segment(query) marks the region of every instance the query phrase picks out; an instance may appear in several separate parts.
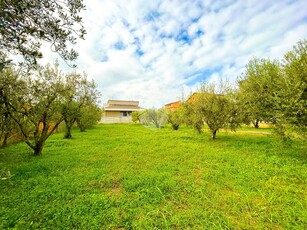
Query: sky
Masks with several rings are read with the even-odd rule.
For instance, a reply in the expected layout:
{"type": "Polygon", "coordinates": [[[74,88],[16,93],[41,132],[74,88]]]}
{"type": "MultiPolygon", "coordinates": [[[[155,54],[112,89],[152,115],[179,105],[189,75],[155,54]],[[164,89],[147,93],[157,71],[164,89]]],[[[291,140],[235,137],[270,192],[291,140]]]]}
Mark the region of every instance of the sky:
{"type": "MultiPolygon", "coordinates": [[[[213,82],[221,78],[234,82],[252,57],[279,59],[296,44],[299,40],[307,38],[307,13],[305,0],[236,0],[194,0],[132,0],[128,1],[120,0],[84,0],[87,9],[81,13],[87,33],[85,40],[81,41],[74,47],[80,56],[76,62],[78,66],[77,71],[85,71],[90,78],[94,79],[101,94],[101,106],[109,99],[126,100],[138,100],[143,108],[158,108],[168,103],[179,100],[183,93],[186,97],[192,92],[196,91],[202,82],[213,82]]],[[[60,57],[50,52],[44,52],[44,62],[53,62],[60,57]]],[[[68,66],[60,59],[60,64],[63,69],[69,70],[68,66]]]]}

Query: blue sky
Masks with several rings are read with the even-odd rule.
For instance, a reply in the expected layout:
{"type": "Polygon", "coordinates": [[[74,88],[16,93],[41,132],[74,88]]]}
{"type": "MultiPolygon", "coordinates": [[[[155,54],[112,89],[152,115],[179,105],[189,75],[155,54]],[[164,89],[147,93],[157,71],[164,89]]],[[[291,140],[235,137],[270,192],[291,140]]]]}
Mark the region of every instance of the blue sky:
{"type": "MultiPolygon", "coordinates": [[[[274,58],[281,59],[284,53],[292,49],[293,45],[301,39],[307,38],[307,11],[303,0],[294,1],[256,0],[193,1],[177,0],[172,1],[160,0],[145,1],[137,0],[126,1],[120,0],[84,0],[87,10],[82,13],[85,27],[87,31],[86,40],[79,41],[75,49],[79,52],[80,56],[77,62],[78,71],[84,71],[95,80],[102,95],[101,102],[105,103],[108,99],[116,99],[139,100],[143,107],[160,107],[167,103],[175,101],[181,96],[183,90],[186,95],[197,89],[202,81],[216,81],[220,78],[226,78],[233,82],[242,71],[247,63],[253,56],[274,58]]],[[[56,54],[51,53],[45,56],[44,62],[53,62],[57,58],[56,54]]],[[[63,62],[63,68],[67,68],[63,62]]]]}

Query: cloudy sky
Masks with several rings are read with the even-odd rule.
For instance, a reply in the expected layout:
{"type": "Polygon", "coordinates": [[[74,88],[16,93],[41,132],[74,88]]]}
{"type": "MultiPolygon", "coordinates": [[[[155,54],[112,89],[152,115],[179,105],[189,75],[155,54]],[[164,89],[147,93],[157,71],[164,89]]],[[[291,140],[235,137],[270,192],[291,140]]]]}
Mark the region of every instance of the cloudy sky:
{"type": "MultiPolygon", "coordinates": [[[[143,107],[160,107],[167,103],[178,100],[184,90],[186,95],[197,89],[201,81],[213,81],[221,77],[234,81],[243,70],[249,59],[255,56],[260,57],[281,58],[298,40],[307,38],[307,13],[305,0],[222,0],[188,0],[133,0],[129,1],[119,0],[84,0],[87,9],[82,13],[85,27],[87,31],[86,40],[79,42],[75,48],[79,52],[78,71],[86,71],[90,77],[95,80],[102,95],[102,104],[111,99],[139,100],[143,107]]],[[[51,54],[44,59],[52,62],[58,56],[51,54]]]]}

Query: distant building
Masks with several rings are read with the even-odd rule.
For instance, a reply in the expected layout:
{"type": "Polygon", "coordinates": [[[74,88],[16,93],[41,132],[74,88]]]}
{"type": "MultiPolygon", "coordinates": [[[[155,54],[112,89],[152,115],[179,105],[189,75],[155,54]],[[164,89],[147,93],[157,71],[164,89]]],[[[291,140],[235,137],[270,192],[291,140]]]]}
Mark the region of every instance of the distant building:
{"type": "Polygon", "coordinates": [[[172,102],[165,105],[164,104],[164,108],[170,110],[170,111],[174,111],[177,110],[180,105],[180,101],[175,101],[177,102],[172,102]]]}
{"type": "Polygon", "coordinates": [[[200,93],[196,92],[195,91],[192,95],[191,94],[187,100],[187,102],[194,103],[197,99],[199,97],[200,93]]]}
{"type": "MultiPolygon", "coordinates": [[[[174,102],[169,103],[165,105],[164,104],[164,108],[170,110],[170,111],[174,111],[178,109],[181,103],[180,101],[176,101],[174,102]]],[[[191,94],[187,100],[186,101],[186,102],[193,103],[194,103],[199,96],[199,94],[200,93],[196,92],[192,94],[191,94]]]]}
{"type": "Polygon", "coordinates": [[[107,104],[104,107],[103,112],[103,116],[101,120],[101,123],[127,123],[132,122],[132,112],[142,110],[142,109],[139,105],[139,101],[135,101],[117,100],[108,100],[107,104]]]}

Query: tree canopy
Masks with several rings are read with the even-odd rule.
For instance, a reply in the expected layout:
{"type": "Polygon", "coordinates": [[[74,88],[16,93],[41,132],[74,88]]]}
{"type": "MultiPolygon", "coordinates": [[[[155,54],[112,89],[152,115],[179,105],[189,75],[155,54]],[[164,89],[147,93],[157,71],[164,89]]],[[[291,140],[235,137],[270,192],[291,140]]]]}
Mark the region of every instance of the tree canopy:
{"type": "Polygon", "coordinates": [[[58,53],[65,61],[71,61],[76,59],[78,55],[74,49],[69,50],[69,44],[75,44],[77,38],[83,38],[86,32],[83,27],[80,15],[80,11],[86,8],[81,0],[67,0],[59,1],[53,0],[49,1],[31,0],[0,0],[0,71],[9,62],[8,58],[9,54],[18,55],[22,55],[27,64],[36,64],[37,58],[41,58],[43,54],[40,49],[43,41],[50,43],[51,50],[58,53]]]}
{"type": "Polygon", "coordinates": [[[280,65],[278,61],[272,61],[268,59],[260,59],[255,57],[250,60],[246,66],[246,71],[239,77],[238,86],[239,84],[238,98],[241,104],[241,111],[244,118],[245,123],[249,123],[252,122],[257,129],[260,121],[272,122],[273,116],[272,112],[270,108],[272,108],[272,102],[271,98],[273,94],[275,85],[281,75],[280,65]]]}

